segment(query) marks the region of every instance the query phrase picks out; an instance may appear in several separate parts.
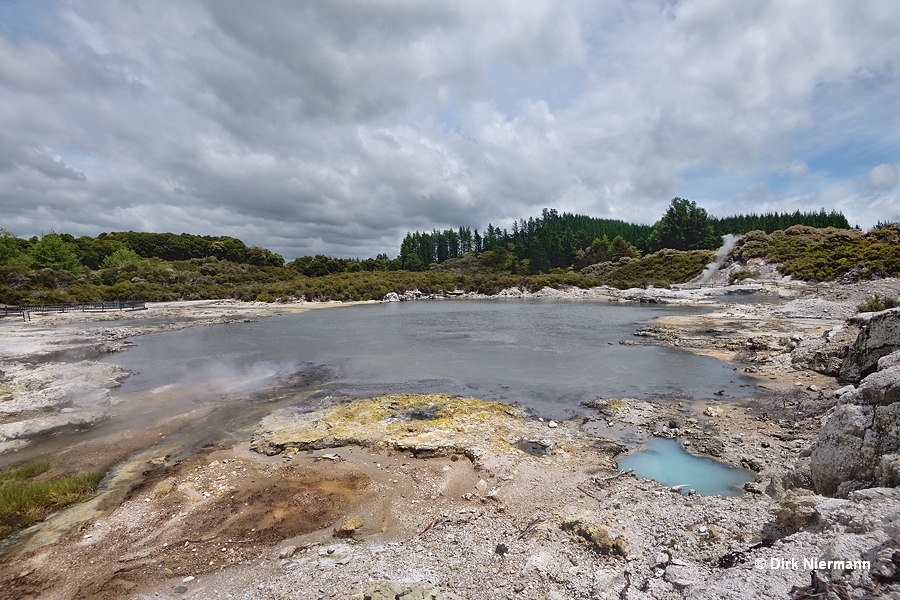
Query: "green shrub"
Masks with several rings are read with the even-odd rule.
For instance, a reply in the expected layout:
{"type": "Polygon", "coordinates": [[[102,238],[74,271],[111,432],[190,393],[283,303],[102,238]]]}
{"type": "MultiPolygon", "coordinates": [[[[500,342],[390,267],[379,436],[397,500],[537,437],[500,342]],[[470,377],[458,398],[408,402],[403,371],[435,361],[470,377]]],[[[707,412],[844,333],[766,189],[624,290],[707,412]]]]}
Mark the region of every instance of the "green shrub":
{"type": "Polygon", "coordinates": [[[770,236],[760,231],[750,232],[740,239],[734,251],[734,257],[743,260],[760,257],[778,264],[781,271],[799,280],[814,281],[853,281],[875,277],[891,277],[900,275],[900,247],[897,228],[885,227],[874,229],[866,233],[855,229],[838,229],[831,227],[819,229],[803,226],[794,226],[782,231],[775,231],[770,236]]]}
{"type": "Polygon", "coordinates": [[[138,267],[148,265],[150,261],[141,257],[131,249],[122,247],[116,250],[105,258],[100,265],[101,269],[119,268],[129,266],[134,266],[138,267]]]}
{"type": "Polygon", "coordinates": [[[867,298],[865,302],[857,307],[859,312],[877,312],[893,308],[900,307],[900,300],[887,297],[880,297],[877,293],[873,296],[867,298]]]}
{"type": "Polygon", "coordinates": [[[712,261],[714,256],[713,252],[702,250],[683,251],[663,250],[638,259],[601,263],[581,270],[583,275],[595,278],[593,285],[604,284],[622,289],[652,285],[658,287],[665,287],[674,284],[687,282],[701,274],[706,265],[712,261]]]}
{"type": "Polygon", "coordinates": [[[746,270],[742,269],[734,271],[729,274],[729,284],[733,284],[737,282],[758,277],[759,275],[758,271],[746,270]]]}

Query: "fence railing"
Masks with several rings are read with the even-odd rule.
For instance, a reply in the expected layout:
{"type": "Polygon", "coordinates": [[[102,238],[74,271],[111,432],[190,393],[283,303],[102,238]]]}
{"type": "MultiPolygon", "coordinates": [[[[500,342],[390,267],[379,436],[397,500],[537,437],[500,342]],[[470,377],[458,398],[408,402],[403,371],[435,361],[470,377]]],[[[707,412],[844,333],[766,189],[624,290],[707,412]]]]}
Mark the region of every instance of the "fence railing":
{"type": "MultiPolygon", "coordinates": [[[[815,284],[811,284],[800,281],[754,281],[752,285],[762,288],[779,288],[801,290],[810,290],[816,288],[815,284]]],[[[709,289],[726,287],[726,285],[719,283],[715,284],[709,283],[687,283],[683,284],[674,284],[670,287],[677,289],[689,290],[702,289],[709,289]]],[[[742,285],[739,281],[736,285],[742,285]]]]}
{"type": "Polygon", "coordinates": [[[146,301],[116,301],[70,304],[23,305],[15,306],[0,306],[0,317],[11,316],[22,316],[23,318],[32,313],[69,312],[101,312],[119,310],[126,310],[130,311],[147,309],[146,301]]]}

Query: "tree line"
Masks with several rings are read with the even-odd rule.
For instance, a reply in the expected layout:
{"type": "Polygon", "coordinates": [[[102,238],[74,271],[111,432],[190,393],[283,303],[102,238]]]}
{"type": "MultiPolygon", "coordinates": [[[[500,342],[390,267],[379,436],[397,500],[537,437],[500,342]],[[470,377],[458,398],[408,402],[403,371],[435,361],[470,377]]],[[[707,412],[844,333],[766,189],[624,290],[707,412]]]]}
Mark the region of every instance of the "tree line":
{"type": "Polygon", "coordinates": [[[834,210],[827,212],[823,208],[816,212],[808,212],[795,211],[791,213],[768,212],[760,215],[754,214],[728,216],[724,218],[708,217],[716,235],[721,236],[728,234],[742,235],[751,231],[763,231],[768,234],[796,225],[803,225],[818,228],[832,227],[842,229],[850,229],[849,223],[843,214],[834,210]]]}
{"type": "Polygon", "coordinates": [[[664,248],[683,250],[713,249],[719,246],[721,236],[727,233],[743,234],[757,229],[769,233],[796,225],[849,228],[846,218],[836,211],[793,212],[737,215],[721,218],[710,216],[693,202],[676,197],[662,218],[653,226],[636,224],[544,209],[539,217],[514,221],[510,230],[489,225],[482,231],[465,226],[453,229],[408,233],[401,243],[399,255],[392,259],[385,254],[363,260],[338,258],[321,255],[300,257],[285,265],[283,257],[264,248],[247,245],[234,237],[125,231],[78,237],[53,232],[28,239],[18,238],[0,228],[0,265],[29,270],[51,268],[77,273],[85,269],[93,270],[139,266],[149,261],[180,261],[213,258],[238,264],[265,267],[287,267],[305,276],[314,277],[343,273],[408,270],[420,271],[466,256],[475,256],[483,269],[521,274],[549,273],[555,269],[581,268],[596,263],[637,257],[664,248]]]}
{"type": "Polygon", "coordinates": [[[283,257],[264,248],[246,245],[239,239],[227,236],[203,236],[188,234],[133,232],[135,231],[102,233],[95,237],[87,236],[75,237],[69,234],[51,232],[42,236],[28,239],[18,238],[0,228],[0,266],[7,265],[28,269],[56,268],[74,273],[84,268],[93,270],[116,267],[151,259],[167,261],[179,261],[212,257],[240,264],[260,266],[284,266],[283,257]]]}
{"type": "Polygon", "coordinates": [[[711,216],[694,202],[676,197],[658,222],[652,226],[636,224],[544,209],[540,217],[514,222],[511,230],[497,228],[490,223],[483,233],[469,227],[408,233],[401,243],[399,257],[402,269],[414,271],[423,270],[473,252],[476,256],[488,253],[487,262],[518,273],[547,273],[554,269],[586,266],[593,263],[624,258],[633,258],[662,249],[691,250],[714,249],[721,245],[721,237],[728,233],[739,235],[758,230],[768,233],[795,225],[803,225],[820,228],[826,227],[849,228],[848,220],[839,211],[784,212],[752,213],[719,218],[711,216]]]}
{"type": "Polygon", "coordinates": [[[453,229],[408,233],[401,244],[399,257],[402,267],[407,270],[423,270],[447,260],[461,257],[470,252],[480,255],[487,253],[488,262],[512,262],[514,268],[524,273],[537,273],[548,272],[553,268],[573,265],[587,251],[611,244],[628,245],[633,249],[628,252],[636,254],[638,246],[644,246],[652,231],[650,226],[633,224],[618,220],[604,219],[569,213],[560,213],[555,209],[544,209],[540,217],[525,219],[513,222],[511,231],[488,224],[483,234],[468,227],[453,229]]]}

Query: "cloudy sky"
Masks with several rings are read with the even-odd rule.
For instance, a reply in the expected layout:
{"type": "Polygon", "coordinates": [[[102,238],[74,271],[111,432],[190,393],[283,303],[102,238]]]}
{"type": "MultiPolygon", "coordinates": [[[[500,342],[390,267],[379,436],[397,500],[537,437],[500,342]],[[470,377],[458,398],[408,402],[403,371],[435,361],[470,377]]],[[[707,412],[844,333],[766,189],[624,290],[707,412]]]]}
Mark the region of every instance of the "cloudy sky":
{"type": "Polygon", "coordinates": [[[407,230],[454,227],[510,226],[513,220],[538,215],[542,207],[649,224],[659,219],[674,196],[690,198],[716,216],[747,212],[837,209],[865,230],[880,220],[900,220],[900,12],[895,0],[683,0],[488,0],[308,0],[249,2],[244,0],[112,1],[0,0],[0,226],[23,238],[51,230],[79,235],[130,229],[234,236],[292,257],[316,253],[364,258],[384,251],[394,257],[407,230]]]}

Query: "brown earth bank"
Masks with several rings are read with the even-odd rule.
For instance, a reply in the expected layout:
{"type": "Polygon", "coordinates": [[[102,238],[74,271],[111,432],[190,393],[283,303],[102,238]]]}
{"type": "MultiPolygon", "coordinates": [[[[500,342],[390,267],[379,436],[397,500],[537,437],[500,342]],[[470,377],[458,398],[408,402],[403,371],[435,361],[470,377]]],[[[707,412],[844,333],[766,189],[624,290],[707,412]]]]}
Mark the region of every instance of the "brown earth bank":
{"type": "MultiPolygon", "coordinates": [[[[815,495],[809,464],[823,419],[839,401],[844,384],[828,373],[839,351],[819,344],[868,295],[898,293],[898,282],[887,280],[861,285],[768,288],[784,301],[774,304],[732,303],[722,290],[546,290],[544,297],[604,297],[625,301],[715,303],[715,312],[659,322],[625,342],[667,344],[727,359],[773,393],[762,398],[670,399],[658,402],[604,398],[588,403],[581,421],[544,422],[500,403],[440,396],[394,396],[337,403],[315,412],[261,409],[258,427],[180,453],[165,445],[203,414],[189,414],[124,433],[83,437],[79,443],[53,446],[53,464],[63,471],[106,470],[125,461],[137,474],[102,506],[72,519],[62,537],[33,547],[8,543],[0,567],[0,598],[591,598],[900,597],[900,493],[893,486],[846,490],[843,499],[815,495]],[[616,470],[622,431],[678,438],[688,451],[750,470],[754,477],[743,495],[731,497],[689,495],[616,470]]],[[[301,310],[306,306],[200,302],[155,306],[146,312],[101,316],[118,322],[109,328],[77,327],[86,315],[33,316],[30,323],[3,323],[0,434],[0,460],[9,465],[28,455],[54,428],[78,426],[98,431],[111,411],[109,392],[124,376],[93,360],[98,352],[115,351],[131,336],[178,327],[260,318],[279,310],[301,310]],[[64,373],[59,353],[80,353],[79,369],[64,373]]]]}

